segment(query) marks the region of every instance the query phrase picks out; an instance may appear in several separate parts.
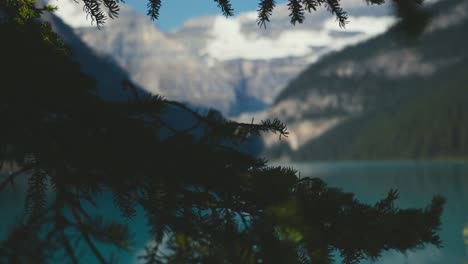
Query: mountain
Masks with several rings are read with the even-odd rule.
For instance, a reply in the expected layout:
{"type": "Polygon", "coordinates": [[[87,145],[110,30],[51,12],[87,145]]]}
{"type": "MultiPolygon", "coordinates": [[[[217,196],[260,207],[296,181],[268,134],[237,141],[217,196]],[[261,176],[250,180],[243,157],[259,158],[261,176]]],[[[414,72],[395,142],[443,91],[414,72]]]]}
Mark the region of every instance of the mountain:
{"type": "Polygon", "coordinates": [[[114,61],[127,72],[131,80],[147,91],[159,94],[173,100],[183,101],[196,106],[210,107],[218,109],[226,116],[235,116],[247,112],[254,112],[264,110],[272,104],[275,97],[286,85],[292,79],[314,61],[331,51],[341,49],[346,46],[360,42],[385,31],[395,20],[388,15],[388,6],[368,6],[361,0],[346,1],[344,8],[349,12],[351,22],[346,29],[340,29],[333,16],[322,9],[307,16],[306,23],[293,27],[289,22],[287,6],[278,6],[266,30],[257,26],[255,12],[241,13],[235,17],[227,19],[221,16],[212,16],[195,18],[186,22],[183,27],[171,32],[161,32],[147,17],[136,12],[128,6],[122,5],[119,18],[110,21],[100,30],[92,26],[82,13],[82,8],[72,1],[63,0],[59,4],[57,15],[74,28],[75,33],[100,56],[105,56],[114,61]]]}
{"type": "Polygon", "coordinates": [[[123,68],[127,71],[133,81],[153,94],[159,94],[171,99],[175,99],[197,105],[205,106],[209,105],[224,112],[234,103],[235,95],[233,90],[228,82],[224,72],[215,68],[211,69],[197,58],[188,53],[182,44],[168,37],[157,29],[153,23],[144,16],[140,15],[130,8],[123,6],[120,11],[119,18],[109,22],[108,25],[99,30],[93,27],[78,28],[74,31],[87,45],[91,47],[99,54],[110,56],[123,68]]]}
{"type": "Polygon", "coordinates": [[[297,160],[414,159],[432,159],[466,157],[468,153],[468,78],[466,74],[468,67],[468,37],[465,32],[468,25],[468,1],[444,0],[425,9],[430,18],[422,31],[415,35],[405,31],[402,22],[394,26],[386,33],[365,42],[324,57],[304,71],[281,92],[266,116],[275,116],[287,123],[291,132],[290,138],[277,145],[277,139],[266,138],[268,157],[275,159],[285,158],[297,160]]]}

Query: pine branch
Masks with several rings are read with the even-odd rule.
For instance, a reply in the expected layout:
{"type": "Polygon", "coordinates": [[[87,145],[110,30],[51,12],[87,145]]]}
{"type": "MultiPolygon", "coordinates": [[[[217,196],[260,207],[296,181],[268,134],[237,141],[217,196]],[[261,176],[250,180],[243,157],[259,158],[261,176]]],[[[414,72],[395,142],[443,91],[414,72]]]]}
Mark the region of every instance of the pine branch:
{"type": "Polygon", "coordinates": [[[137,114],[142,114],[159,115],[162,109],[164,109],[169,103],[162,97],[158,95],[148,95],[142,98],[139,95],[132,100],[127,103],[128,110],[130,115],[137,114]]]}
{"type": "Polygon", "coordinates": [[[395,190],[390,190],[386,198],[383,199],[376,203],[375,206],[377,209],[387,213],[394,213],[395,211],[394,205],[394,201],[397,200],[399,195],[397,191],[395,190]]]}
{"type": "MultiPolygon", "coordinates": [[[[304,10],[311,12],[312,10],[316,11],[317,7],[322,4],[326,4],[327,10],[336,16],[339,23],[340,27],[344,27],[348,22],[348,17],[346,13],[341,7],[339,0],[289,0],[288,4],[288,8],[290,11],[290,18],[293,25],[297,23],[303,23],[304,19],[305,19],[304,10]]],[[[120,0],[81,0],[85,3],[84,10],[91,18],[92,22],[96,22],[97,27],[100,28],[105,22],[107,17],[105,15],[101,7],[101,4],[108,9],[108,17],[113,18],[119,17],[118,16],[120,9],[118,4],[120,0]]],[[[259,0],[257,12],[257,22],[258,26],[266,28],[266,24],[270,22],[270,18],[276,5],[275,0],[259,0]]],[[[160,17],[161,0],[148,0],[147,7],[147,14],[152,20],[156,20],[160,17]]],[[[214,0],[220,9],[225,17],[234,16],[234,10],[230,1],[231,0],[214,0]]],[[[364,0],[369,4],[383,4],[386,0],[364,0]]],[[[422,0],[411,0],[417,3],[422,3],[422,0]]]]}
{"type": "MultiPolygon", "coordinates": [[[[183,104],[179,102],[167,100],[159,96],[147,95],[146,97],[142,98],[136,94],[134,99],[127,104],[130,115],[139,115],[143,116],[147,115],[153,119],[156,123],[165,127],[173,133],[179,135],[184,134],[198,127],[203,123],[214,129],[212,132],[217,133],[219,137],[233,138],[238,140],[243,143],[249,134],[259,134],[259,132],[268,132],[279,133],[281,139],[282,136],[287,137],[288,133],[286,125],[282,124],[278,119],[261,121],[261,124],[245,123],[239,123],[225,120],[222,116],[214,118],[218,115],[216,111],[209,111],[206,116],[202,115],[183,104]],[[171,127],[167,122],[160,119],[160,111],[167,106],[173,106],[185,111],[193,116],[197,121],[194,125],[184,130],[180,131],[171,127]]],[[[132,90],[137,89],[130,83],[126,83],[126,88],[132,90]]],[[[216,135],[211,134],[212,137],[216,135]]]]}
{"type": "Polygon", "coordinates": [[[344,28],[349,21],[348,20],[348,16],[346,12],[342,9],[340,5],[339,0],[326,0],[327,6],[328,11],[335,15],[339,24],[340,27],[344,28]]]}
{"type": "Polygon", "coordinates": [[[366,3],[369,4],[373,4],[380,5],[385,3],[385,0],[366,0],[366,3]]]}
{"type": "Polygon", "coordinates": [[[123,192],[114,190],[113,193],[113,197],[114,203],[120,210],[125,218],[131,218],[135,216],[136,216],[135,201],[123,192]]]}
{"type": "Polygon", "coordinates": [[[148,9],[147,14],[153,21],[158,19],[159,17],[159,13],[161,6],[161,0],[148,0],[147,9],[148,9]]]}
{"type": "Polygon", "coordinates": [[[77,223],[81,234],[86,243],[93,253],[97,259],[101,264],[106,264],[108,263],[104,258],[90,238],[88,232],[86,232],[86,230],[80,217],[74,208],[71,208],[71,210],[73,217],[77,223]]]}
{"type": "Polygon", "coordinates": [[[276,4],[275,0],[261,0],[258,6],[257,12],[258,14],[257,22],[258,26],[263,26],[266,30],[266,22],[270,22],[270,18],[276,5],[276,4]]]}
{"type": "Polygon", "coordinates": [[[25,207],[30,217],[33,221],[36,218],[41,215],[45,208],[46,202],[47,182],[47,175],[42,169],[34,168],[33,173],[29,179],[25,207]]]}
{"type": "Polygon", "coordinates": [[[289,0],[288,7],[288,8],[290,11],[290,19],[292,24],[294,25],[297,23],[303,23],[304,19],[304,10],[302,4],[299,0],[289,0]]]}
{"type": "Polygon", "coordinates": [[[312,10],[315,11],[317,10],[317,6],[319,5],[317,1],[315,0],[302,0],[303,3],[308,12],[310,13],[312,10]]]}
{"type": "Polygon", "coordinates": [[[221,124],[208,119],[200,114],[181,103],[174,101],[170,101],[166,100],[167,104],[175,106],[184,110],[192,114],[195,118],[207,123],[208,125],[216,127],[217,126],[225,126],[225,131],[231,131],[234,133],[238,128],[242,128],[247,130],[251,133],[268,132],[279,133],[281,139],[281,136],[287,137],[289,133],[287,130],[287,126],[277,119],[260,121],[260,124],[245,123],[241,123],[229,121],[221,124]]]}
{"type": "Polygon", "coordinates": [[[24,173],[31,171],[34,168],[30,167],[24,167],[12,173],[5,178],[0,184],[0,191],[1,191],[9,184],[14,184],[14,179],[18,176],[24,173]]]}
{"type": "Polygon", "coordinates": [[[73,264],[79,264],[78,258],[76,256],[72,246],[64,231],[65,230],[62,230],[61,235],[61,241],[63,242],[65,249],[65,251],[67,255],[70,259],[73,264]]]}
{"type": "Polygon", "coordinates": [[[118,4],[118,0],[102,0],[104,5],[108,10],[108,16],[113,19],[113,18],[117,18],[119,14],[120,9],[118,4]]]}
{"type": "Polygon", "coordinates": [[[105,24],[106,18],[105,14],[100,6],[101,1],[91,0],[82,0],[84,4],[83,10],[84,10],[87,15],[91,17],[91,21],[96,23],[96,26],[99,28],[105,24]]]}
{"type": "Polygon", "coordinates": [[[154,242],[154,245],[147,245],[144,247],[145,253],[142,255],[138,256],[138,259],[142,260],[146,264],[162,264],[167,262],[163,261],[162,262],[163,257],[160,253],[160,247],[161,243],[159,242],[154,242]]]}
{"type": "Polygon", "coordinates": [[[233,14],[234,11],[230,2],[230,0],[214,0],[218,5],[218,6],[222,11],[223,15],[227,17],[232,16],[233,16],[234,12],[233,14]]]}

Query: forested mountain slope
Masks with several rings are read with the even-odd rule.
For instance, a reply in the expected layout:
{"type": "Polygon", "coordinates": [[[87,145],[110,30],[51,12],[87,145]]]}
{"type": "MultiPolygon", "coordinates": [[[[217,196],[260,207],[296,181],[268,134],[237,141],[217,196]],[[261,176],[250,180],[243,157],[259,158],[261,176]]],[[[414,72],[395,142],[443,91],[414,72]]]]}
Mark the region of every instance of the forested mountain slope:
{"type": "Polygon", "coordinates": [[[464,63],[449,69],[433,79],[422,81],[421,86],[414,89],[419,93],[409,100],[403,101],[393,107],[386,107],[341,124],[318,138],[307,143],[291,155],[294,160],[321,160],[338,159],[342,160],[357,159],[361,160],[380,159],[463,159],[468,157],[468,76],[466,72],[468,64],[464,63]]]}
{"type": "Polygon", "coordinates": [[[467,155],[468,87],[466,74],[468,70],[468,35],[466,34],[468,9],[468,1],[446,0],[427,8],[431,18],[420,33],[409,32],[400,25],[394,27],[386,33],[366,42],[330,55],[312,65],[290,84],[279,96],[269,115],[278,117],[288,123],[291,131],[291,136],[287,144],[277,145],[271,144],[267,152],[271,158],[287,157],[298,160],[361,159],[425,159],[462,157],[467,155]]]}

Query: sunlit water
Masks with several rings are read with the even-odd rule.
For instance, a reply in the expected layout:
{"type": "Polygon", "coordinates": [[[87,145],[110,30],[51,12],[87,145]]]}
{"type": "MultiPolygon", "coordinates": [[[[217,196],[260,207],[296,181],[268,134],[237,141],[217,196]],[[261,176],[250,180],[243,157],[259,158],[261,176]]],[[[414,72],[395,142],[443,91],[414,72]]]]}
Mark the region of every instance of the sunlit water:
{"type": "MultiPolygon", "coordinates": [[[[347,192],[354,192],[360,201],[372,204],[385,196],[390,189],[397,189],[401,195],[396,204],[402,208],[411,207],[426,207],[430,202],[432,197],[437,194],[443,195],[447,201],[442,218],[443,226],[439,233],[443,242],[443,248],[428,246],[422,249],[402,254],[395,252],[388,252],[380,259],[373,263],[386,264],[432,264],[436,263],[447,264],[468,263],[467,246],[464,240],[463,230],[467,224],[466,237],[468,241],[468,163],[424,162],[359,162],[357,163],[313,163],[285,164],[299,170],[301,177],[309,176],[322,178],[331,186],[338,187],[347,192]]],[[[13,220],[12,216],[20,212],[24,202],[22,198],[24,195],[25,183],[18,182],[16,187],[0,194],[0,234],[2,238],[13,220]]],[[[146,230],[143,218],[137,218],[129,222],[135,232],[136,247],[134,251],[121,254],[119,263],[137,263],[135,256],[142,252],[137,249],[147,243],[146,230]]],[[[108,197],[103,199],[104,208],[111,208],[110,204],[112,199],[108,197]]],[[[96,263],[84,256],[85,263],[96,263]]],[[[108,215],[117,215],[116,212],[109,211],[108,215]]],[[[369,260],[363,263],[371,263],[369,260]]],[[[106,255],[110,254],[109,250],[106,255]]]]}

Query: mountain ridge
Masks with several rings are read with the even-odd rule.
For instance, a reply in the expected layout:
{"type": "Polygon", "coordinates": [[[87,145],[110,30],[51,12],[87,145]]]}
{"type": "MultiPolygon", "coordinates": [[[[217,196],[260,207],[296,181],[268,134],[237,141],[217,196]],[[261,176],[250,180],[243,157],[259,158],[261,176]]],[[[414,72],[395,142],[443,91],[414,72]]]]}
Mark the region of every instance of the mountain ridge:
{"type": "MultiPolygon", "coordinates": [[[[264,110],[273,103],[273,99],[286,85],[293,78],[315,59],[330,51],[324,44],[316,43],[316,36],[325,36],[327,43],[336,43],[338,48],[360,41],[385,30],[392,22],[385,14],[386,7],[366,7],[362,1],[350,1],[349,11],[362,16],[364,23],[357,18],[350,25],[347,33],[343,33],[332,16],[324,10],[312,13],[304,25],[292,27],[289,23],[285,7],[280,5],[267,30],[260,29],[256,23],[253,13],[243,13],[233,18],[228,19],[217,16],[197,18],[187,22],[183,28],[169,32],[162,32],[146,17],[132,10],[128,6],[122,5],[120,17],[107,23],[101,30],[87,26],[76,18],[69,20],[76,25],[74,30],[86,44],[100,55],[108,56],[118,63],[129,75],[131,80],[150,93],[156,93],[173,100],[183,101],[192,105],[219,109],[225,116],[236,116],[245,112],[264,110]],[[376,26],[373,31],[363,31],[363,25],[370,22],[376,26]],[[364,21],[366,17],[374,20],[364,21]],[[362,5],[356,8],[356,2],[362,5]],[[244,54],[253,54],[250,58],[244,54]],[[265,56],[257,56],[263,52],[265,56]]],[[[56,13],[66,21],[68,13],[75,14],[74,10],[80,6],[72,4],[56,13]]]]}
{"type": "Polygon", "coordinates": [[[442,141],[449,139],[458,142],[460,146],[452,146],[451,150],[455,156],[461,156],[464,152],[466,141],[462,132],[465,128],[461,125],[452,130],[459,136],[449,136],[450,133],[437,127],[444,127],[450,130],[454,123],[463,122],[467,111],[457,103],[464,98],[465,85],[461,78],[466,70],[468,58],[466,50],[468,39],[463,32],[468,24],[468,1],[447,0],[439,2],[426,9],[433,17],[418,36],[408,37],[399,23],[385,34],[339,52],[326,56],[299,75],[278,97],[268,116],[277,116],[290,125],[291,139],[279,145],[267,138],[267,155],[273,159],[315,160],[392,159],[429,159],[441,156],[450,156],[450,152],[444,147],[442,141]],[[462,113],[456,118],[446,113],[440,114],[446,108],[451,110],[451,99],[456,111],[462,113]],[[424,146],[434,150],[415,150],[424,146]],[[445,89],[450,96],[442,96],[445,89]],[[423,115],[422,109],[426,108],[427,113],[423,115]],[[434,121],[425,116],[434,116],[434,121]],[[416,113],[421,114],[419,122],[416,113]],[[430,98],[440,98],[439,102],[430,98]],[[400,131],[399,126],[407,127],[400,131]],[[425,138],[422,142],[418,137],[425,138]],[[455,83],[452,79],[460,80],[455,83]]]}

